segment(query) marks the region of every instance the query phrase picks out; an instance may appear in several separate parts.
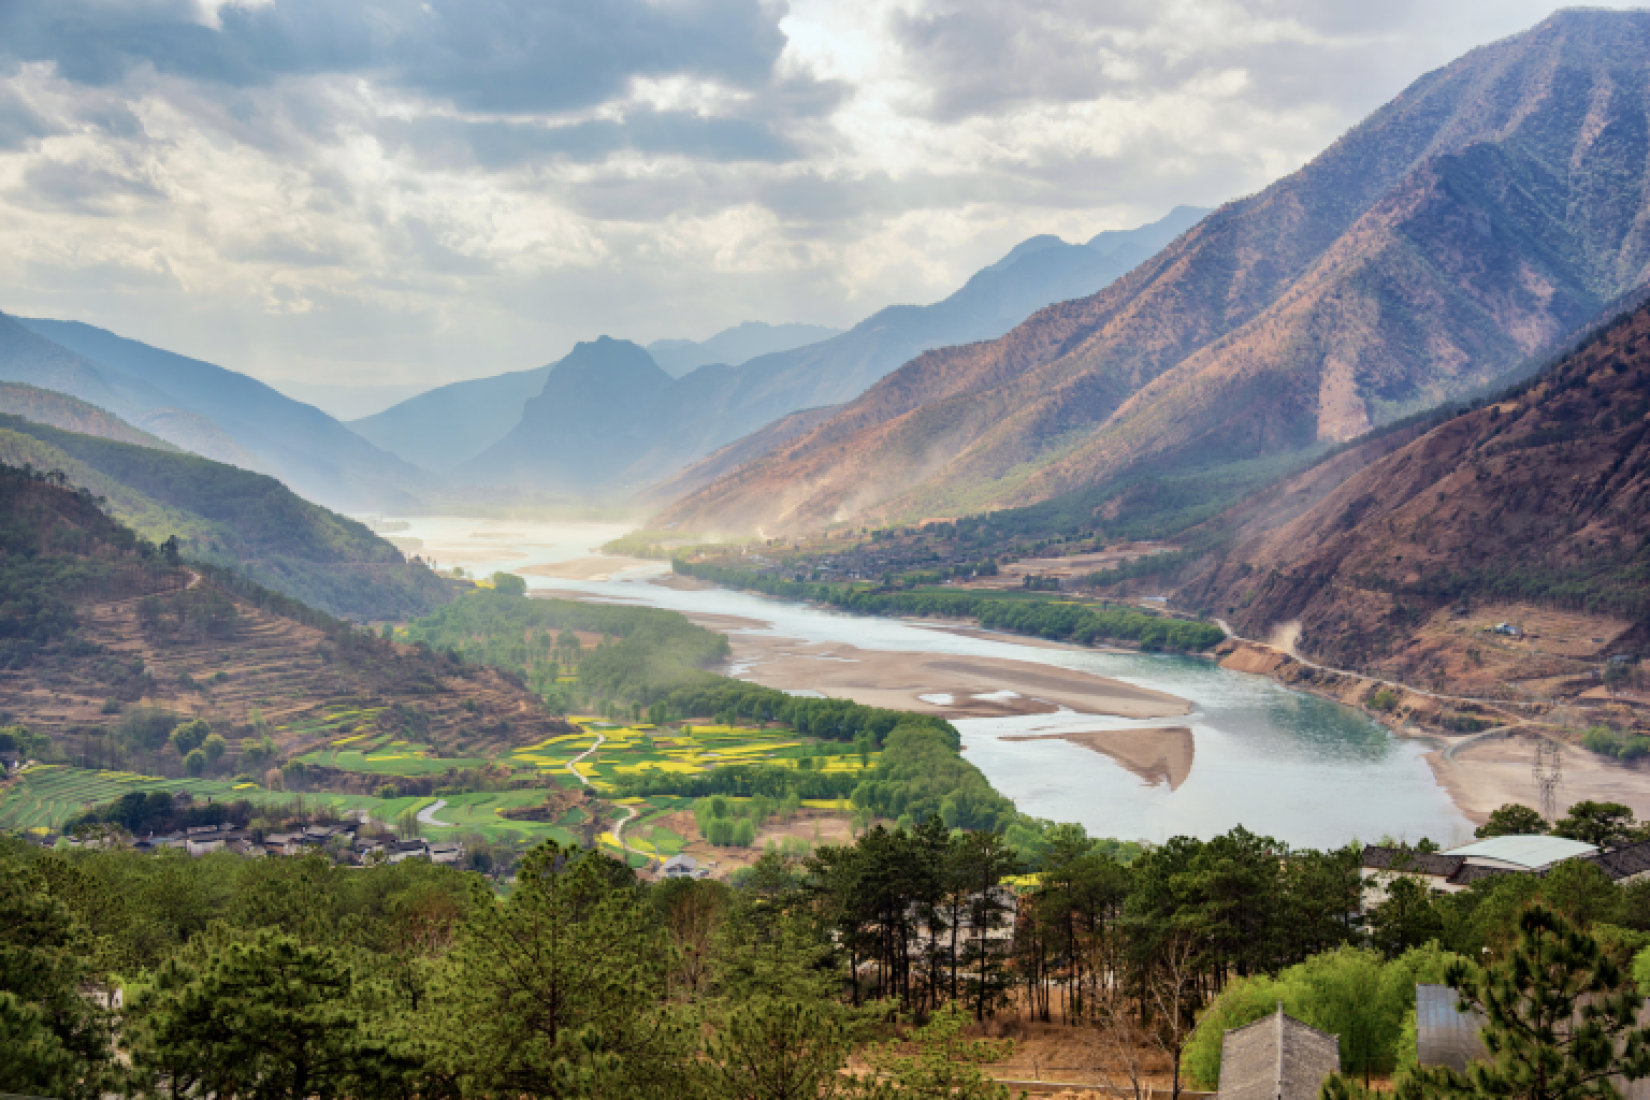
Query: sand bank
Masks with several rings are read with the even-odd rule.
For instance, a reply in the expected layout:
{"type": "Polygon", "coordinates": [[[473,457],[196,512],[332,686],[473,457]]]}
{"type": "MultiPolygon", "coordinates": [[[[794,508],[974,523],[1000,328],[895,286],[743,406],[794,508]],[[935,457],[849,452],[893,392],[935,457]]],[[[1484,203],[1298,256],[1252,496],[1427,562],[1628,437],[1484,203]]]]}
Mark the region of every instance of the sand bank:
{"type": "MultiPolygon", "coordinates": [[[[1012,659],[915,652],[865,650],[846,644],[802,642],[794,639],[736,633],[729,636],[733,651],[730,672],[753,682],[789,691],[812,691],[869,705],[959,718],[1053,713],[1061,709],[1131,718],[1162,718],[1190,714],[1191,705],[1178,697],[1081,672],[1012,659]]],[[[698,617],[694,617],[709,627],[727,629],[698,617]]]]}
{"type": "Polygon", "coordinates": [[[609,581],[612,576],[652,564],[642,559],[617,556],[603,556],[573,559],[568,561],[546,563],[525,567],[515,571],[521,574],[559,579],[595,581],[609,581]]]}
{"type": "Polygon", "coordinates": [[[1187,726],[1109,730],[1073,731],[1050,734],[1004,735],[999,740],[1012,742],[1046,740],[1065,740],[1104,755],[1151,785],[1166,783],[1172,791],[1177,789],[1190,774],[1195,753],[1195,738],[1187,726]]]}
{"type": "MultiPolygon", "coordinates": [[[[1483,823],[1494,809],[1508,802],[1536,805],[1536,795],[1532,775],[1538,736],[1516,730],[1455,738],[1425,756],[1437,779],[1463,813],[1475,823],[1483,823]]],[[[1639,818],[1650,816],[1650,768],[1616,762],[1577,747],[1565,747],[1561,757],[1563,780],[1557,796],[1561,812],[1583,800],[1617,802],[1629,806],[1639,818]]]]}

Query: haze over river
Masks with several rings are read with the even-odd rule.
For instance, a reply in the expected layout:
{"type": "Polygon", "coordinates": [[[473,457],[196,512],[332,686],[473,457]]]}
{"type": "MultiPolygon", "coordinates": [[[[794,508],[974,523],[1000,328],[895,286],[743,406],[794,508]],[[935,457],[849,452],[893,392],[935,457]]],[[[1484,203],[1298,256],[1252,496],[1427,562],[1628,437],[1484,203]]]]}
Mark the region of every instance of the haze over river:
{"type": "MultiPolygon", "coordinates": [[[[1208,838],[1238,825],[1298,845],[1319,847],[1388,836],[1413,841],[1425,836],[1447,845],[1471,839],[1471,825],[1452,803],[1423,758],[1427,743],[1399,738],[1354,710],[1285,688],[1264,677],[1231,672],[1202,659],[1023,644],[1010,635],[970,635],[907,621],[855,616],[724,589],[681,590],[652,583],[668,565],[615,560],[616,571],[601,579],[602,567],[569,570],[592,580],[527,576],[529,586],[667,608],[691,614],[735,616],[772,625],[727,631],[854,646],[866,650],[1011,659],[1088,673],[1175,695],[1192,703],[1192,713],[1183,717],[1133,720],[1071,712],[954,720],[970,760],[1026,814],[1084,825],[1092,835],[1160,842],[1179,834],[1208,838]],[[1187,726],[1195,746],[1189,771],[1173,788],[1165,778],[1145,778],[1100,752],[1060,739],[1004,740],[1029,734],[1164,727],[1187,726]]],[[[626,526],[594,523],[545,523],[420,517],[392,537],[422,539],[421,554],[481,574],[595,557],[597,546],[626,532],[626,526]]],[[[941,692],[946,685],[913,685],[912,691],[941,692]]]]}

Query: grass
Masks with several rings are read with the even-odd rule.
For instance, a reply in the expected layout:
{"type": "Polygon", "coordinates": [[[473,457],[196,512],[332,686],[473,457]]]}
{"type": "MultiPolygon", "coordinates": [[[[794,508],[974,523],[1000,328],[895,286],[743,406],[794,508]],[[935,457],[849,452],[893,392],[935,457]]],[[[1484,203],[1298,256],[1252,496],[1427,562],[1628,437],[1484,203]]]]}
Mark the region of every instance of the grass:
{"type": "MultiPolygon", "coordinates": [[[[618,778],[647,772],[702,773],[720,766],[755,763],[792,767],[809,758],[812,767],[830,773],[862,771],[858,752],[818,755],[819,742],[799,738],[794,730],[720,725],[687,725],[678,730],[576,717],[577,733],[558,735],[486,758],[439,758],[428,745],[354,727],[376,711],[334,711],[283,731],[312,734],[337,729],[344,735],[301,758],[305,763],[388,777],[431,777],[456,769],[500,766],[568,788],[579,785],[570,773],[574,766],[600,792],[612,790],[618,778]],[[572,761],[596,746],[598,733],[604,742],[575,766],[572,761]]],[[[364,810],[375,820],[389,822],[434,802],[429,796],[388,799],[321,792],[294,795],[221,780],[168,779],[54,766],[34,769],[0,796],[0,828],[55,829],[85,808],[111,801],[133,789],[187,790],[198,797],[283,805],[301,797],[307,805],[342,812],[364,810]]],[[[421,827],[424,835],[442,839],[475,832],[493,842],[535,843],[546,838],[570,845],[586,818],[583,810],[571,809],[555,823],[511,820],[498,811],[541,803],[547,792],[539,786],[523,790],[446,796],[446,805],[435,816],[449,825],[421,827]]],[[[693,805],[693,799],[657,796],[618,800],[635,811],[624,835],[634,849],[662,859],[680,853],[687,840],[657,821],[693,805]]],[[[837,809],[835,800],[807,800],[808,807],[837,809]]],[[[608,836],[602,846],[617,857],[619,850],[608,836]]],[[[631,854],[631,865],[644,866],[647,859],[631,854]]]]}

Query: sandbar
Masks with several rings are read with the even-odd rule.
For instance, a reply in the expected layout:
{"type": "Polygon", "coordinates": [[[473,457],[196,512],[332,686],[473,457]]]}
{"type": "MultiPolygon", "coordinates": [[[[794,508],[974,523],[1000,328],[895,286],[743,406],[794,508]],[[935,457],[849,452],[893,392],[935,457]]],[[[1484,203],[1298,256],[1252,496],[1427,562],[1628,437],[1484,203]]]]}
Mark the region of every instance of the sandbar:
{"type": "Polygon", "coordinates": [[[1190,714],[1192,704],[1175,696],[1078,671],[1013,659],[904,651],[867,650],[841,643],[806,643],[796,639],[735,633],[729,636],[733,651],[730,666],[745,680],[788,691],[812,691],[873,706],[960,718],[1055,713],[1063,708],[1080,713],[1151,719],[1190,714]]]}
{"type": "Polygon", "coordinates": [[[1153,786],[1166,783],[1172,791],[1177,789],[1190,774],[1195,753],[1195,740],[1190,728],[1182,726],[1076,731],[1047,734],[1003,735],[998,740],[1016,742],[1046,740],[1063,740],[1102,754],[1153,786]]]}
{"type": "Polygon", "coordinates": [[[538,564],[514,570],[519,574],[571,580],[606,581],[614,575],[652,564],[642,559],[617,556],[602,556],[581,558],[564,561],[538,564]]]}
{"type": "MultiPolygon", "coordinates": [[[[1437,779],[1462,813],[1475,823],[1484,823],[1494,809],[1509,802],[1536,805],[1536,794],[1531,775],[1538,738],[1530,733],[1510,732],[1452,738],[1453,753],[1448,744],[1425,755],[1437,779]]],[[[1627,805],[1639,817],[1650,815],[1650,767],[1613,761],[1579,747],[1565,746],[1561,759],[1563,778],[1558,794],[1559,812],[1582,800],[1615,802],[1627,805]]]]}

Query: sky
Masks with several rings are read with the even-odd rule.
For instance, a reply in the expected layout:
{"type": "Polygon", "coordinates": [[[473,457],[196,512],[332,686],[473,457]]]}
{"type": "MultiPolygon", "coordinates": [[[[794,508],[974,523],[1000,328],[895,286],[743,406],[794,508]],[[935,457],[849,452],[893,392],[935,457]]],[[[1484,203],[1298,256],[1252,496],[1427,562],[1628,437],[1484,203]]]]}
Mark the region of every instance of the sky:
{"type": "Polygon", "coordinates": [[[57,0],[0,0],[0,312],[77,319],[264,378],[323,384],[428,385],[538,366],[595,337],[702,339],[743,320],[848,326],[889,304],[936,301],[1026,237],[1051,232],[1072,241],[1156,219],[1177,204],[1220,205],[1292,171],[1423,73],[1540,21],[1557,5],[1525,0],[1015,0],[57,0]]]}

